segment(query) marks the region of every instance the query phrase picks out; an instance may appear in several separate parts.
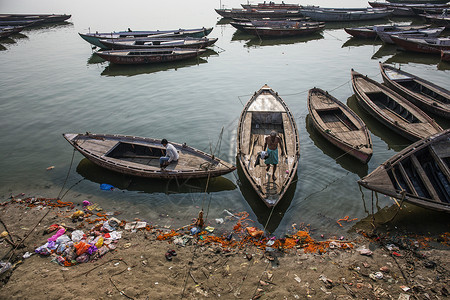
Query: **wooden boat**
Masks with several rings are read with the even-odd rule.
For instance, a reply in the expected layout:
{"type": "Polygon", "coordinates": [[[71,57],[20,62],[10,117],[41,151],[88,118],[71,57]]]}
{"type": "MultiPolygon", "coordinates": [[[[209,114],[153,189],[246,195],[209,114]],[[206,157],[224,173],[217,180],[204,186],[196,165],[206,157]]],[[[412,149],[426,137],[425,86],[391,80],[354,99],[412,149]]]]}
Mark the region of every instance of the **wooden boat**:
{"type": "Polygon", "coordinates": [[[373,153],[372,141],[368,130],[365,124],[357,114],[353,112],[350,108],[324,90],[317,88],[309,89],[308,98],[308,109],[314,126],[322,136],[340,149],[364,163],[369,161],[373,153]]]}
{"type": "Polygon", "coordinates": [[[0,21],[27,21],[25,20],[32,21],[42,21],[42,23],[52,23],[65,21],[71,17],[71,15],[61,14],[0,14],[0,21]]]}
{"type": "Polygon", "coordinates": [[[449,2],[448,0],[387,0],[387,2],[394,3],[402,3],[419,4],[445,4],[449,2]]]}
{"type": "Polygon", "coordinates": [[[388,34],[392,32],[398,33],[407,31],[412,30],[420,30],[425,29],[430,27],[430,25],[398,25],[394,24],[392,25],[384,25],[368,26],[349,28],[344,28],[345,31],[355,37],[362,38],[369,38],[374,39],[379,35],[381,39],[381,35],[388,34]]]}
{"type": "Polygon", "coordinates": [[[383,124],[395,132],[410,140],[415,141],[440,132],[442,129],[437,123],[424,112],[401,96],[387,87],[353,70],[351,72],[353,90],[359,103],[366,111],[383,124]]]}
{"type": "Polygon", "coordinates": [[[319,32],[325,27],[325,24],[316,22],[315,24],[311,24],[311,23],[305,23],[293,26],[294,27],[284,26],[253,26],[243,27],[242,31],[255,35],[259,37],[284,37],[301,36],[319,32]]]}
{"type": "Polygon", "coordinates": [[[450,62],[450,50],[441,50],[441,60],[444,61],[450,62]]]}
{"type": "Polygon", "coordinates": [[[215,38],[209,38],[205,37],[201,38],[183,37],[154,38],[150,37],[147,37],[145,38],[134,38],[112,39],[100,40],[100,43],[109,49],[136,49],[159,48],[166,48],[170,47],[183,48],[204,48],[212,45],[219,39],[215,38]]]}
{"type": "Polygon", "coordinates": [[[432,10],[449,8],[450,6],[449,4],[427,3],[396,3],[382,2],[374,1],[376,2],[369,1],[369,5],[375,8],[387,8],[393,10],[393,15],[400,16],[416,16],[416,10],[425,10],[434,9],[432,10]]]}
{"type": "Polygon", "coordinates": [[[300,154],[300,149],[298,131],[294,117],[281,97],[268,86],[264,85],[261,89],[254,94],[245,106],[240,116],[237,134],[237,159],[245,175],[258,195],[268,207],[272,207],[278,204],[291,184],[298,167],[298,161],[300,154]],[[260,152],[264,150],[265,137],[269,135],[272,130],[276,131],[281,139],[286,157],[281,157],[281,152],[279,152],[279,162],[276,173],[276,180],[272,180],[272,167],[270,170],[270,174],[266,173],[266,167],[264,163],[264,159],[261,159],[260,164],[255,166],[256,160],[260,152]]]}
{"type": "Polygon", "coordinates": [[[283,28],[281,27],[290,28],[298,28],[302,26],[308,26],[324,24],[323,22],[319,22],[302,20],[274,20],[270,19],[252,20],[247,20],[243,19],[239,21],[234,20],[228,23],[237,29],[243,31],[245,27],[272,27],[283,28]]]}
{"type": "Polygon", "coordinates": [[[428,112],[450,119],[450,91],[431,82],[387,64],[380,63],[380,70],[385,84],[392,89],[421,109],[428,112]]]}
{"type": "Polygon", "coordinates": [[[231,9],[214,9],[218,14],[224,18],[246,18],[251,19],[274,18],[294,18],[303,17],[299,9],[292,10],[286,9],[276,9],[272,10],[260,9],[245,9],[233,8],[231,9]]]}
{"type": "Polygon", "coordinates": [[[446,212],[450,212],[450,173],[448,163],[450,159],[450,129],[430,136],[416,142],[396,154],[381,165],[368,175],[358,181],[358,184],[368,189],[429,209],[446,212]]]}
{"type": "Polygon", "coordinates": [[[392,35],[399,35],[404,37],[415,38],[434,38],[439,36],[445,29],[445,27],[438,27],[436,28],[408,29],[389,32],[376,30],[378,37],[384,42],[390,44],[395,44],[391,38],[392,35]]]}
{"type": "Polygon", "coordinates": [[[383,8],[326,8],[314,6],[303,6],[300,10],[303,16],[309,17],[313,20],[317,21],[330,22],[353,21],[359,21],[379,19],[384,18],[392,14],[392,10],[383,8]]]}
{"type": "Polygon", "coordinates": [[[405,50],[410,51],[423,53],[440,54],[440,50],[450,50],[450,38],[417,38],[400,35],[392,35],[391,38],[394,43],[398,46],[405,50]]]}
{"type": "Polygon", "coordinates": [[[0,26],[0,38],[6,38],[17,33],[18,33],[24,29],[24,27],[22,26],[0,26]]]}
{"type": "Polygon", "coordinates": [[[97,51],[96,54],[105,60],[109,61],[116,64],[139,64],[162,63],[194,58],[205,52],[206,49],[175,48],[160,48],[158,49],[136,49],[114,50],[109,50],[97,51]]]}
{"type": "Polygon", "coordinates": [[[64,133],[64,138],[77,150],[88,159],[94,163],[109,170],[128,175],[140,177],[165,179],[176,178],[184,179],[193,178],[205,178],[223,175],[235,170],[235,166],[222,160],[187,145],[170,142],[177,150],[179,154],[179,158],[178,162],[173,162],[164,169],[160,169],[159,158],[164,155],[163,152],[164,147],[161,144],[161,140],[141,137],[121,135],[94,134],[88,133],[82,134],[70,133],[64,133]]]}
{"type": "Polygon", "coordinates": [[[426,21],[427,22],[432,24],[436,26],[445,26],[446,28],[450,28],[450,15],[446,13],[441,13],[443,14],[419,14],[419,16],[423,17],[426,21]]]}
{"type": "Polygon", "coordinates": [[[271,1],[267,2],[254,4],[241,4],[242,7],[246,9],[297,9],[301,6],[298,4],[290,3],[290,4],[282,2],[283,3],[275,3],[271,1]]]}
{"type": "Polygon", "coordinates": [[[99,42],[104,39],[133,38],[142,37],[194,37],[199,38],[204,37],[210,34],[213,28],[204,28],[192,29],[187,29],[165,30],[141,31],[131,31],[133,30],[115,32],[105,33],[84,33],[86,34],[79,33],[80,37],[87,41],[89,43],[102,49],[107,49],[106,46],[99,42]]]}

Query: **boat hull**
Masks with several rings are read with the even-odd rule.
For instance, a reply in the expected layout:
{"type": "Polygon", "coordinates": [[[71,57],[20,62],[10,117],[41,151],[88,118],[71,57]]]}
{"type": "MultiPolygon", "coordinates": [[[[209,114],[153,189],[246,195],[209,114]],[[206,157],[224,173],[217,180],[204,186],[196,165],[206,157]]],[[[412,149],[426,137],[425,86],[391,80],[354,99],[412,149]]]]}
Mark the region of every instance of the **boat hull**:
{"type": "Polygon", "coordinates": [[[263,202],[270,208],[276,206],[281,200],[290,186],[297,171],[300,149],[298,131],[295,121],[292,114],[283,100],[269,87],[265,85],[251,97],[245,106],[240,118],[237,133],[237,159],[245,175],[256,193],[263,202]],[[266,172],[266,167],[264,159],[260,159],[260,164],[256,164],[257,158],[260,152],[264,150],[265,137],[269,135],[272,130],[276,131],[279,137],[282,141],[285,157],[279,156],[276,175],[276,180],[272,178],[273,166],[270,170],[270,174],[266,172]]]}
{"type": "Polygon", "coordinates": [[[354,157],[363,163],[367,163],[373,155],[373,147],[369,132],[363,121],[349,108],[341,102],[324,91],[315,87],[308,92],[308,108],[314,128],[328,141],[348,154],[354,157]]]}
{"type": "Polygon", "coordinates": [[[450,119],[450,91],[445,89],[430,82],[414,75],[393,67],[389,65],[380,63],[380,69],[383,80],[386,85],[417,106],[421,109],[427,112],[450,119]]]}
{"type": "Polygon", "coordinates": [[[112,63],[117,64],[149,64],[162,63],[183,60],[194,58],[198,56],[206,51],[205,49],[193,49],[181,48],[176,50],[172,49],[164,48],[165,49],[160,49],[166,53],[158,53],[158,51],[146,51],[137,49],[135,50],[120,50],[100,51],[96,52],[98,56],[112,63]]]}
{"type": "Polygon", "coordinates": [[[368,175],[358,181],[358,184],[368,189],[429,209],[450,213],[450,173],[446,162],[450,157],[450,129],[418,141],[399,152],[382,164],[368,175]]]}
{"type": "Polygon", "coordinates": [[[417,107],[395,92],[383,85],[357,72],[352,70],[352,86],[359,104],[371,115],[391,130],[399,134],[412,141],[416,141],[441,131],[443,130],[436,122],[425,113],[417,107]]]}
{"type": "Polygon", "coordinates": [[[235,166],[194,148],[184,145],[170,142],[179,151],[180,158],[176,164],[172,163],[166,168],[162,170],[159,166],[159,156],[163,156],[161,141],[156,139],[131,136],[95,134],[85,133],[87,134],[63,134],[64,138],[77,150],[84,156],[92,162],[104,168],[115,172],[137,177],[167,179],[177,178],[181,179],[214,177],[226,174],[235,170],[235,166]],[[137,152],[131,152],[132,155],[127,154],[132,150],[137,152]],[[151,155],[146,152],[151,149],[151,155]]]}

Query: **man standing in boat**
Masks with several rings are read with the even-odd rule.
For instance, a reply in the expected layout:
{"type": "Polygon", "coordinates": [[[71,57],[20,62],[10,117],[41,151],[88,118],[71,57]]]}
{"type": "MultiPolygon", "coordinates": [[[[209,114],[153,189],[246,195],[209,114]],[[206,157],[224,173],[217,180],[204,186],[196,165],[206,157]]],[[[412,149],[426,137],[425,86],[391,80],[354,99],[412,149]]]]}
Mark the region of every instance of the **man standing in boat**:
{"type": "Polygon", "coordinates": [[[278,160],[278,144],[280,147],[281,151],[281,155],[284,156],[284,150],[283,150],[281,138],[279,137],[278,136],[276,131],[272,130],[269,137],[268,135],[265,139],[264,150],[267,146],[267,156],[268,156],[265,160],[265,164],[267,165],[266,172],[268,172],[270,168],[270,165],[273,165],[273,171],[272,178],[275,182],[276,178],[275,173],[277,168],[278,160]]]}
{"type": "Polygon", "coordinates": [[[172,161],[176,162],[179,158],[179,155],[175,147],[171,144],[165,139],[163,139],[162,138],[161,143],[166,149],[166,154],[164,157],[160,157],[160,167],[163,168],[167,167],[172,161]]]}

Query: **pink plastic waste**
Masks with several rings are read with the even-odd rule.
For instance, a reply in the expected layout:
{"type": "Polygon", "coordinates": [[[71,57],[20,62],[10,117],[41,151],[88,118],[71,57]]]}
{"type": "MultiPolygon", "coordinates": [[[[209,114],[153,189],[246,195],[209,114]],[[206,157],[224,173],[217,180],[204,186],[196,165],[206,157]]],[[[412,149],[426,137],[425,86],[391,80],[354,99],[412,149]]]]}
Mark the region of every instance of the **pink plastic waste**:
{"type": "Polygon", "coordinates": [[[49,238],[48,237],[48,241],[54,241],[52,242],[56,241],[56,239],[65,233],[65,228],[62,228],[58,230],[56,234],[49,238]]]}

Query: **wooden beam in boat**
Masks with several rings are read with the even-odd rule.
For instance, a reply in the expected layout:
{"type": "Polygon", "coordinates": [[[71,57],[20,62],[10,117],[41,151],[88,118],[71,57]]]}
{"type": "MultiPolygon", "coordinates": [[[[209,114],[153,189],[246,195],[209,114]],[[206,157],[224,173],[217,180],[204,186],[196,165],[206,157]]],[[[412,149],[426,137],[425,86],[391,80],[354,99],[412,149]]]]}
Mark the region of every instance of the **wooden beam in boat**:
{"type": "Polygon", "coordinates": [[[447,165],[446,164],[437,153],[435,147],[431,145],[429,146],[430,152],[431,154],[434,159],[443,173],[444,173],[448,181],[450,182],[450,171],[447,165]]]}
{"type": "MultiPolygon", "coordinates": [[[[399,169],[403,178],[408,186],[410,190],[413,195],[418,196],[418,194],[411,181],[408,175],[401,162],[398,163],[399,169]]],[[[395,171],[393,167],[392,172],[394,172],[395,171]]]]}
{"type": "Polygon", "coordinates": [[[436,201],[441,201],[431,182],[420,164],[419,160],[417,158],[414,154],[411,154],[410,157],[411,160],[421,179],[432,198],[436,201]]]}

